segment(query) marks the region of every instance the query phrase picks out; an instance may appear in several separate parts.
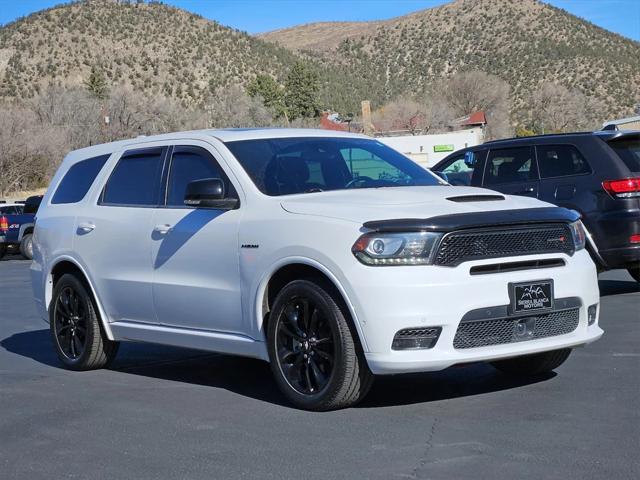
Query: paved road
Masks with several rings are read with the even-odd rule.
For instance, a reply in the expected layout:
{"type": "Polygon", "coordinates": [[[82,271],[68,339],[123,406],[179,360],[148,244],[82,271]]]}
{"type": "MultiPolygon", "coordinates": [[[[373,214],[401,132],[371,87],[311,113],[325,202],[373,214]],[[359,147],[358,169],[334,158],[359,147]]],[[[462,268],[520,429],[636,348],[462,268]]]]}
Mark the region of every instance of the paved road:
{"type": "Polygon", "coordinates": [[[625,271],[610,272],[601,276],[603,340],[577,352],[555,374],[533,381],[518,381],[481,364],[434,373],[378,379],[366,402],[356,408],[328,413],[311,413],[290,409],[274,386],[266,363],[181,349],[135,344],[125,345],[111,370],[77,373],[61,369],[54,356],[45,324],[36,317],[30,296],[27,262],[12,259],[0,262],[0,473],[2,479],[157,479],[161,478],[226,479],[383,479],[406,478],[455,479],[640,479],[640,408],[640,292],[625,271]]]}

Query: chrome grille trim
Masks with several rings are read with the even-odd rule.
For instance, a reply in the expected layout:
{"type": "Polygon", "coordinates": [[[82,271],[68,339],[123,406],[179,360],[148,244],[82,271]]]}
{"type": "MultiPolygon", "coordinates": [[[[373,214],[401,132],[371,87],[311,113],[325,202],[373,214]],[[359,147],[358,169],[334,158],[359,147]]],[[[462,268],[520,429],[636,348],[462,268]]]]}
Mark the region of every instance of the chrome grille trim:
{"type": "Polygon", "coordinates": [[[523,226],[461,230],[452,232],[445,235],[440,242],[437,248],[434,264],[442,266],[456,266],[466,261],[547,253],[565,253],[571,256],[574,252],[574,247],[571,231],[568,224],[557,223],[528,226],[523,226]]]}

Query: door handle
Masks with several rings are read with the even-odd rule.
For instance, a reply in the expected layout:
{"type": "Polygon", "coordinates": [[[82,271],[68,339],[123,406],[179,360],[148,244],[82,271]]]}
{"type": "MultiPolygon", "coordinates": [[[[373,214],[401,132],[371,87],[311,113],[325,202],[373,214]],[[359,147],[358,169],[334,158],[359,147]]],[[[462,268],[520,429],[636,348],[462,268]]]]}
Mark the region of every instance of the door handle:
{"type": "Polygon", "coordinates": [[[520,194],[534,193],[533,192],[535,191],[534,187],[529,187],[522,190],[513,193],[517,195],[520,194]]]}
{"type": "Polygon", "coordinates": [[[78,224],[78,229],[82,232],[87,233],[92,231],[95,229],[95,225],[91,222],[82,222],[78,224]]]}
{"type": "Polygon", "coordinates": [[[166,234],[170,232],[173,228],[171,225],[167,224],[160,224],[155,226],[153,230],[158,233],[162,234],[166,234]]]}

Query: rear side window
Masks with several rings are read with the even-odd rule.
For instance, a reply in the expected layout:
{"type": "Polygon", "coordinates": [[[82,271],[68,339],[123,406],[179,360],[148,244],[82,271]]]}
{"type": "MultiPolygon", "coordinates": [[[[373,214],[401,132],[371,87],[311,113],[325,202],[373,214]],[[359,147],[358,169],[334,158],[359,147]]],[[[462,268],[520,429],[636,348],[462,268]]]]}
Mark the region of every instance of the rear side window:
{"type": "Polygon", "coordinates": [[[490,150],[487,162],[487,167],[485,175],[485,184],[490,185],[498,184],[523,182],[533,180],[537,177],[533,160],[532,152],[532,148],[528,147],[519,147],[506,149],[490,150]]]}
{"type": "Polygon", "coordinates": [[[222,179],[225,183],[227,197],[234,196],[233,190],[221,169],[212,156],[204,149],[197,147],[186,147],[176,146],[173,151],[167,193],[167,206],[178,207],[184,207],[184,198],[187,185],[192,181],[213,178],[217,178],[222,179]]]}
{"type": "Polygon", "coordinates": [[[63,178],[53,196],[51,204],[62,204],[75,203],[80,201],[84,198],[96,177],[106,162],[110,155],[104,155],[80,161],[72,166],[63,178]]]}
{"type": "Polygon", "coordinates": [[[101,204],[127,206],[157,206],[159,203],[163,165],[165,149],[161,148],[151,148],[125,152],[114,169],[104,189],[101,204]]]}
{"type": "Polygon", "coordinates": [[[608,144],[622,160],[631,172],[640,172],[640,139],[631,139],[627,140],[620,140],[612,142],[608,144]]]}
{"type": "Polygon", "coordinates": [[[591,169],[589,165],[577,148],[571,145],[541,145],[536,147],[538,164],[541,178],[549,178],[578,175],[591,173],[591,169]]]}

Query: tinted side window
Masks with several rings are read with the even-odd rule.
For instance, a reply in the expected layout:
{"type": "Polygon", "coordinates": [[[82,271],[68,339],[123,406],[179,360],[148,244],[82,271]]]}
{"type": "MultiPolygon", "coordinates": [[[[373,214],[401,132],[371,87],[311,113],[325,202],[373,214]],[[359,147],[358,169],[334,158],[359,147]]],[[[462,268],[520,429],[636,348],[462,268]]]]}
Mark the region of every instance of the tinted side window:
{"type": "Polygon", "coordinates": [[[76,203],[83,199],[110,155],[105,155],[87,159],[74,164],[68,171],[62,180],[53,196],[51,203],[56,204],[76,203]]]}
{"type": "Polygon", "coordinates": [[[144,149],[125,152],[112,172],[103,192],[102,203],[105,204],[135,206],[154,206],[159,204],[161,180],[163,165],[164,149],[158,148],[144,149]]]}
{"type": "Polygon", "coordinates": [[[468,151],[466,156],[464,155],[458,156],[450,159],[441,171],[447,175],[447,178],[450,184],[455,185],[462,185],[467,186],[471,185],[471,181],[475,167],[477,163],[475,152],[468,151]]]}
{"type": "Polygon", "coordinates": [[[536,175],[534,164],[532,157],[532,149],[529,147],[519,147],[506,149],[490,150],[487,162],[487,166],[485,176],[485,184],[490,185],[497,184],[523,182],[535,179],[536,175]]]}
{"type": "Polygon", "coordinates": [[[191,181],[209,178],[219,178],[225,180],[227,196],[231,193],[228,182],[222,170],[212,156],[204,149],[197,147],[175,147],[172,157],[167,193],[167,206],[184,206],[184,198],[187,186],[191,181]]]}
{"type": "Polygon", "coordinates": [[[577,149],[577,148],[571,145],[542,145],[536,146],[538,165],[541,178],[548,178],[577,175],[591,173],[591,169],[586,160],[577,149]]]}

